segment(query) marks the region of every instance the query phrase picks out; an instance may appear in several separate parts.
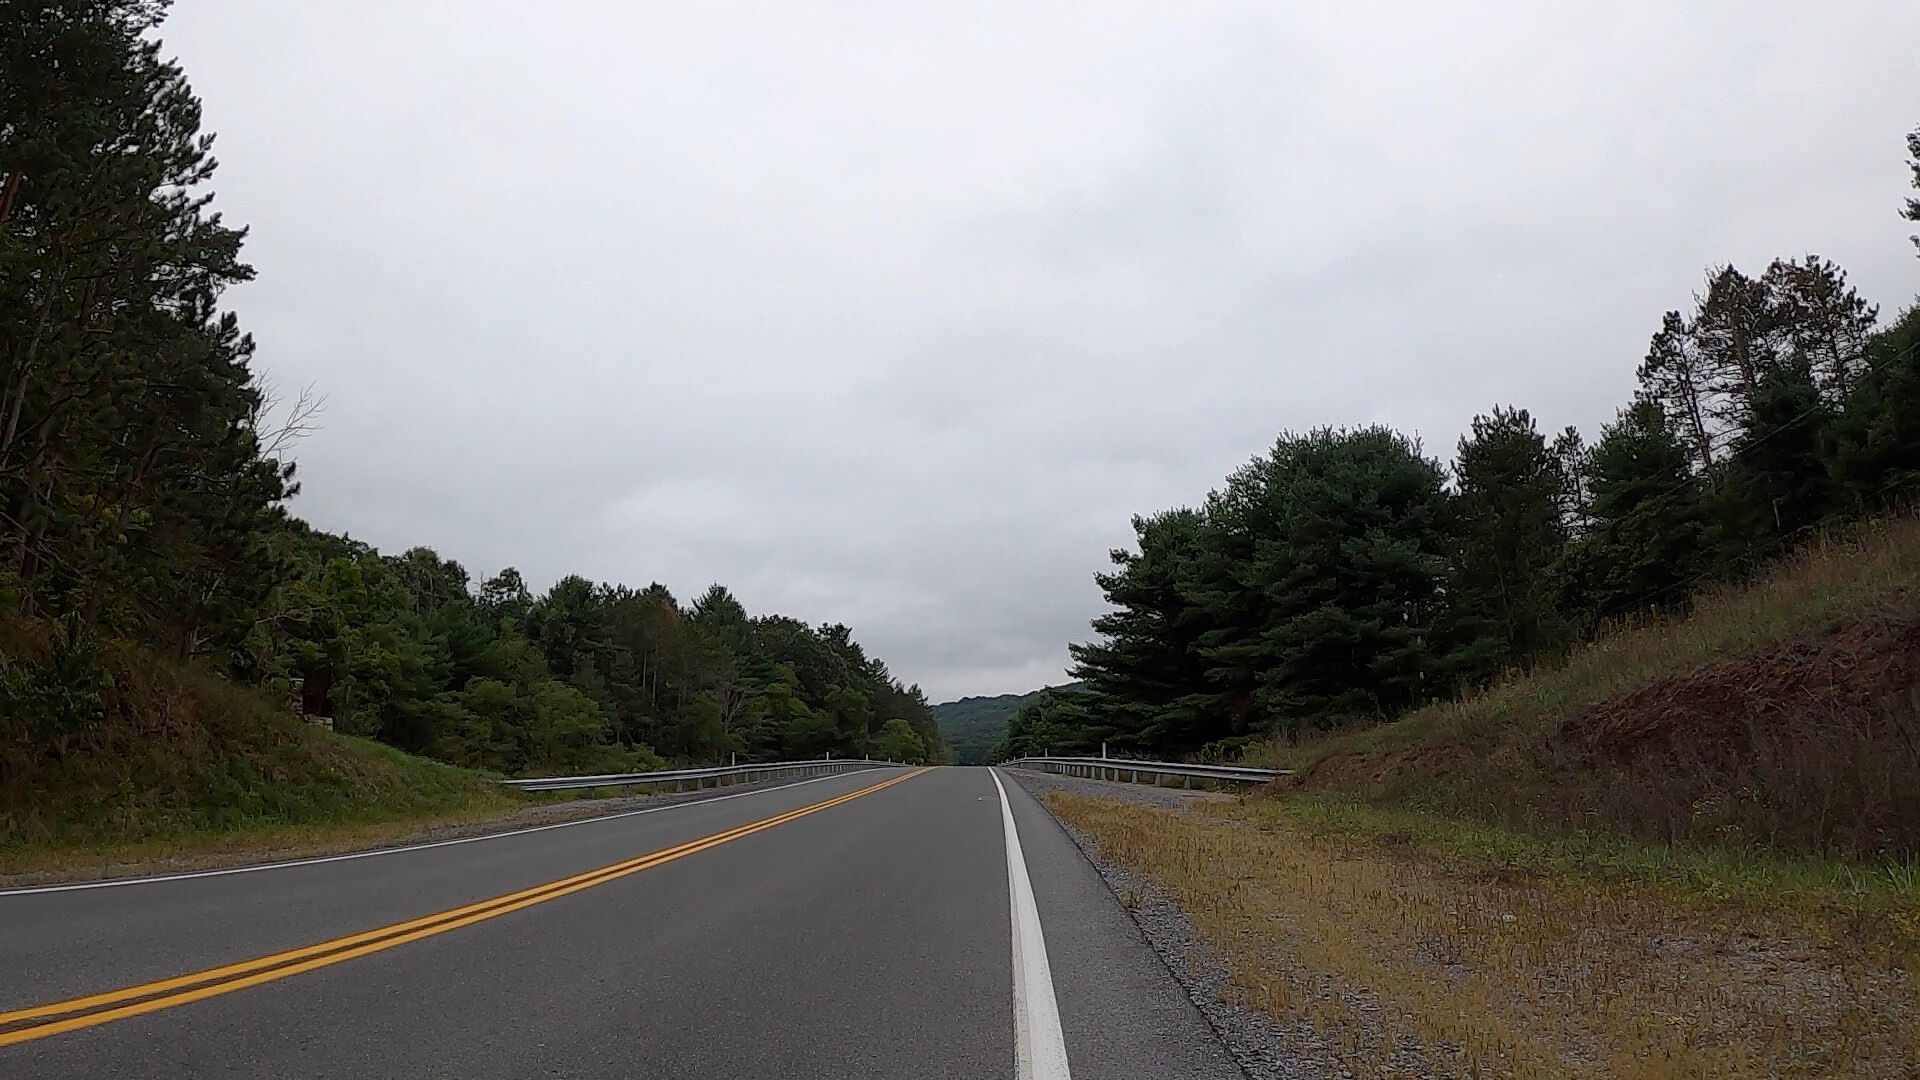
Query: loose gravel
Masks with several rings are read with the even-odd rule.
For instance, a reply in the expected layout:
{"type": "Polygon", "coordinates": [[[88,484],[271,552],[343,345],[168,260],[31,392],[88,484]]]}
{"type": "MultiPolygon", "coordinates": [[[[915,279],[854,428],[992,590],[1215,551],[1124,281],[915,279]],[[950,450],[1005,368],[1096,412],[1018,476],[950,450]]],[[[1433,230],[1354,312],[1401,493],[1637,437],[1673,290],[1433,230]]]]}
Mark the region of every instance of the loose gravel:
{"type": "MultiPolygon", "coordinates": [[[[1339,1064],[1333,1051],[1304,1024],[1292,1030],[1284,1030],[1263,1016],[1236,1003],[1239,995],[1229,983],[1226,959],[1200,936],[1173,900],[1148,879],[1098,858],[1090,838],[1062,821],[1063,827],[1104,879],[1250,1080],[1343,1080],[1352,1075],[1339,1064]]],[[[1058,790],[1169,807],[1187,806],[1198,800],[1233,799],[1231,794],[1200,792],[1016,770],[1005,771],[1032,794],[1058,790]]]]}

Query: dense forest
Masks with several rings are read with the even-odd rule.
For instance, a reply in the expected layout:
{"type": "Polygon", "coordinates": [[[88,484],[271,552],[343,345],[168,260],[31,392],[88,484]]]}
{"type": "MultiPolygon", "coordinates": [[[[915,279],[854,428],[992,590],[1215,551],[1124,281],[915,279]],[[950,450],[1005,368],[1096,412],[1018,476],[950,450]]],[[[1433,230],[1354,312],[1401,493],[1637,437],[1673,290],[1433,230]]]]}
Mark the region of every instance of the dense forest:
{"type": "Polygon", "coordinates": [[[253,275],[240,256],[245,233],[214,212],[207,186],[216,168],[196,97],[154,37],[166,0],[9,0],[0,6],[0,760],[16,778],[45,761],[83,751],[108,709],[138,688],[111,685],[101,651],[119,642],[178,656],[287,701],[298,679],[308,712],[331,716],[338,729],[460,764],[512,773],[630,768],[654,764],[872,754],[911,762],[945,755],[925,697],[863,651],[847,627],[750,614],[718,584],[685,606],[657,583],[640,590],[567,576],[537,597],[513,568],[475,582],[459,564],[421,546],[394,556],[305,525],[286,510],[298,487],[288,451],[312,419],[297,401],[277,410],[253,365],[254,342],[219,304],[224,289],[253,275]]]}
{"type": "MultiPolygon", "coordinates": [[[[1689,306],[1659,317],[1638,370],[1638,391],[1590,444],[1576,429],[1545,433],[1528,409],[1503,405],[1473,419],[1448,465],[1428,455],[1416,440],[1384,426],[1287,433],[1198,504],[1134,518],[1136,548],[1111,552],[1112,569],[1095,577],[1112,610],[1093,621],[1094,640],[1069,647],[1084,694],[1044,694],[1020,709],[996,755],[1093,752],[1105,740],[1118,752],[1157,755],[1228,755],[1255,741],[1372,722],[1485,686],[1505,673],[1551,659],[1620,621],[1679,613],[1703,586],[1743,580],[1820,529],[1909,507],[1920,493],[1920,304],[1886,323],[1833,262],[1814,256],[1778,259],[1754,275],[1730,265],[1711,268],[1689,306]]],[[[1920,188],[1920,130],[1907,138],[1915,187],[1920,188]]],[[[1920,199],[1908,199],[1901,216],[1920,222],[1920,199]]]]}

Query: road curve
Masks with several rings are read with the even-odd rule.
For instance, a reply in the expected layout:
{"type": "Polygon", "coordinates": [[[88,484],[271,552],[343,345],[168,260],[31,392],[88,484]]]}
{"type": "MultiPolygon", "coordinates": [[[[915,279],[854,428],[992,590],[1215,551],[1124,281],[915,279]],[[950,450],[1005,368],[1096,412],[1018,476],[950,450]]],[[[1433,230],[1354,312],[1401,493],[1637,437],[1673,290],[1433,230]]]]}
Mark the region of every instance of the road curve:
{"type": "Polygon", "coordinates": [[[984,769],[873,770],[676,806],[652,813],[382,856],[88,889],[23,890],[0,896],[0,1077],[668,1077],[939,1077],[1107,1080],[1144,1077],[1239,1078],[1240,1072],[1069,837],[1021,787],[984,769]]]}

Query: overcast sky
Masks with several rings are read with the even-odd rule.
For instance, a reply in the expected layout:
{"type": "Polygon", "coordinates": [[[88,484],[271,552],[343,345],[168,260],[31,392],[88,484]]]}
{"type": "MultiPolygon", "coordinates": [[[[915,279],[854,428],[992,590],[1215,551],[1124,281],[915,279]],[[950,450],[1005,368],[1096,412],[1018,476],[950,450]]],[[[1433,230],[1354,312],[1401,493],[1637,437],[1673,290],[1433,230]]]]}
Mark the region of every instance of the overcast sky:
{"type": "Polygon", "coordinates": [[[1091,579],[1138,513],[1196,500],[1285,429],[1390,422],[1446,458],[1472,414],[1506,402],[1592,434],[1628,397],[1648,336],[1720,260],[1757,272],[1774,256],[1816,252],[1837,260],[1889,314],[1920,291],[1920,266],[1895,210],[1907,191],[1902,136],[1920,122],[1920,3],[1902,0],[1520,3],[1199,2],[721,3],[181,0],[162,34],[203,99],[220,160],[217,209],[249,226],[258,281],[229,294],[275,383],[325,394],[322,429],[300,445],[300,516],[392,551],[426,543],[481,576],[514,564],[540,589],[570,571],[601,581],[663,582],[685,601],[718,580],[758,612],[838,622],[936,700],[1054,683],[1102,600],[1091,579]]]}

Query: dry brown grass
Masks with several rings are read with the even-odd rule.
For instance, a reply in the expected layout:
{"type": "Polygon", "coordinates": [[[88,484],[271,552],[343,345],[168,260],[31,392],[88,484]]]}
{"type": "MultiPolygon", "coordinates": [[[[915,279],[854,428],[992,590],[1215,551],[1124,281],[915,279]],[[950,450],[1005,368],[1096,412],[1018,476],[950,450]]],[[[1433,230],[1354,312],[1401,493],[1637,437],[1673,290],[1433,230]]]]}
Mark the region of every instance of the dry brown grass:
{"type": "Polygon", "coordinates": [[[1908,945],[1920,938],[1920,905],[1899,907],[1872,933],[1796,893],[1772,904],[1750,889],[1738,904],[1620,875],[1534,872],[1430,845],[1415,835],[1320,827],[1257,802],[1168,809],[1057,792],[1044,796],[1052,811],[1091,839],[1101,856],[1163,887],[1228,963],[1241,1003],[1290,1028],[1305,1020],[1354,1075],[1375,1076],[1417,1042],[1429,1075],[1504,1077],[1920,1077],[1920,1014],[1908,945]]]}

